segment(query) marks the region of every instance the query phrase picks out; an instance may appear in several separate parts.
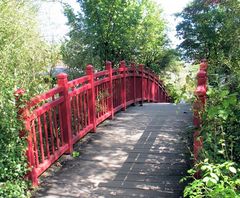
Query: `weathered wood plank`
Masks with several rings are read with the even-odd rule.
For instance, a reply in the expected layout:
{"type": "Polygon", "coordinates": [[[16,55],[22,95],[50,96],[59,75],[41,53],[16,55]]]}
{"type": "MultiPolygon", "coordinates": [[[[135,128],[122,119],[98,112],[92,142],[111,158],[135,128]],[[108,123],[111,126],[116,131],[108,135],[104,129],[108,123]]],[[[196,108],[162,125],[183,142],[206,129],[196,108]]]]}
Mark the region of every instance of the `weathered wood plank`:
{"type": "Polygon", "coordinates": [[[186,172],[189,166],[188,137],[187,131],[192,117],[187,105],[157,104],[144,104],[144,107],[131,107],[125,112],[118,113],[114,120],[106,121],[99,126],[96,133],[90,134],[74,146],[74,150],[80,152],[80,156],[75,158],[67,157],[65,160],[61,161],[62,167],[51,176],[43,179],[40,189],[36,192],[35,197],[49,197],[53,198],[62,197],[68,197],[72,198],[77,197],[162,197],[181,197],[184,184],[179,184],[179,181],[186,172]]]}

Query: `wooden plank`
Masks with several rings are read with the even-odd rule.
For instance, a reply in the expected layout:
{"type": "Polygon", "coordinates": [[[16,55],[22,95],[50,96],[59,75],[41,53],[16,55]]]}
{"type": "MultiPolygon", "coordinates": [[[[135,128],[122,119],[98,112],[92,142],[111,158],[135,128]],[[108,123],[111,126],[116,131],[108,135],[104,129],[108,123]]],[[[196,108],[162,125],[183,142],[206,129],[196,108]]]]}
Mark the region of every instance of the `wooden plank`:
{"type": "Polygon", "coordinates": [[[76,197],[173,197],[181,197],[184,184],[179,184],[179,180],[185,175],[189,165],[189,154],[187,148],[187,134],[188,122],[191,122],[191,113],[187,114],[178,114],[176,113],[181,105],[174,106],[170,104],[165,104],[161,105],[155,104],[144,104],[144,107],[131,107],[125,112],[119,112],[113,120],[103,122],[98,128],[97,133],[91,134],[87,134],[80,142],[76,144],[74,150],[80,152],[80,156],[69,160],[63,160],[61,169],[51,177],[44,180],[43,190],[38,192],[36,197],[46,196],[61,197],[70,197],[74,195],[76,197]],[[166,112],[170,113],[166,117],[166,112]]]}

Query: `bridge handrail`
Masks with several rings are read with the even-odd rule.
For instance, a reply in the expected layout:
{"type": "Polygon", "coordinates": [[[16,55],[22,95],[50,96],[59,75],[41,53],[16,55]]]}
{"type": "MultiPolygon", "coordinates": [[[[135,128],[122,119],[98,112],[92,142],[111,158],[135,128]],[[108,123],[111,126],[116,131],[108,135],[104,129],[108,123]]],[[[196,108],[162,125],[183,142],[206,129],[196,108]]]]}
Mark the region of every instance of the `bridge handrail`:
{"type": "MultiPolygon", "coordinates": [[[[67,74],[62,73],[57,76],[57,87],[35,97],[27,102],[24,108],[19,109],[19,117],[24,121],[25,129],[27,133],[27,159],[31,170],[28,175],[34,186],[38,185],[38,177],[62,155],[73,151],[73,144],[91,131],[96,132],[96,126],[108,118],[113,119],[115,113],[121,110],[126,110],[127,106],[138,102],[142,105],[143,101],[154,102],[170,102],[170,98],[167,93],[164,87],[163,82],[159,80],[158,76],[141,64],[137,66],[133,63],[127,68],[125,61],[120,61],[120,67],[116,69],[112,69],[112,65],[110,61],[106,62],[105,70],[95,73],[93,66],[89,65],[86,68],[86,75],[72,81],[68,81],[67,74]]],[[[24,92],[18,89],[18,100],[24,92]]]]}

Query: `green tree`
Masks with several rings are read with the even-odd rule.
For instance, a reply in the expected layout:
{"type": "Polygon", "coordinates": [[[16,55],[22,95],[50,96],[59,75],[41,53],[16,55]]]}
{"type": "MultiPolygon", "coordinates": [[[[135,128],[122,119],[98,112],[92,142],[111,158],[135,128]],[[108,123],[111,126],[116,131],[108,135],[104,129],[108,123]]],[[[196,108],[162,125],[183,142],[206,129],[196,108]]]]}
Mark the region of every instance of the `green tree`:
{"type": "Polygon", "coordinates": [[[113,1],[101,0],[94,0],[90,1],[86,0],[80,0],[81,11],[76,16],[70,6],[65,6],[65,13],[68,19],[68,24],[71,29],[68,40],[64,44],[62,48],[63,56],[64,61],[71,66],[77,66],[84,67],[86,63],[91,63],[97,66],[102,66],[104,61],[110,60],[116,63],[121,60],[136,61],[144,63],[149,66],[153,64],[157,64],[162,57],[166,55],[164,52],[167,44],[167,40],[165,34],[165,23],[161,16],[161,10],[156,3],[150,0],[144,0],[140,1],[136,0],[117,0],[113,1]]]}
{"type": "Polygon", "coordinates": [[[196,0],[191,3],[180,13],[177,15],[182,18],[182,20],[177,27],[178,36],[183,40],[179,47],[185,58],[198,61],[202,58],[207,58],[212,65],[210,69],[223,73],[228,72],[231,70],[239,68],[240,47],[240,42],[239,38],[240,32],[240,5],[239,0],[224,0],[218,1],[200,0],[196,0]]]}

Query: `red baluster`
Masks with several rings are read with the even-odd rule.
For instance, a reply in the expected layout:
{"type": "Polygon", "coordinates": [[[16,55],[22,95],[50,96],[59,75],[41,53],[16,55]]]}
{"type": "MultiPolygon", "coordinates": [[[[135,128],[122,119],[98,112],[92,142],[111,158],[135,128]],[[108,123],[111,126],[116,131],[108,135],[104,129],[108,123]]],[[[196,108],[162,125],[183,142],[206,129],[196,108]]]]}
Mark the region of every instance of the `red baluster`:
{"type": "Polygon", "coordinates": [[[112,63],[109,61],[107,61],[106,64],[105,69],[108,70],[109,74],[109,88],[108,86],[109,94],[108,107],[108,111],[110,111],[111,115],[111,117],[109,118],[113,119],[114,117],[113,101],[113,88],[112,73],[112,63]]]}
{"type": "Polygon", "coordinates": [[[133,70],[133,105],[135,105],[136,101],[136,64],[135,63],[131,63],[131,66],[133,70]]]}
{"type": "Polygon", "coordinates": [[[145,85],[144,80],[144,65],[142,64],[139,65],[139,69],[141,72],[141,100],[140,104],[142,107],[144,100],[144,89],[145,91],[144,83],[145,85]]]}
{"type": "Polygon", "coordinates": [[[123,72],[122,85],[122,89],[121,91],[122,95],[121,93],[122,99],[123,111],[126,111],[126,66],[125,61],[121,61],[120,64],[120,68],[123,68],[123,72]]]}

